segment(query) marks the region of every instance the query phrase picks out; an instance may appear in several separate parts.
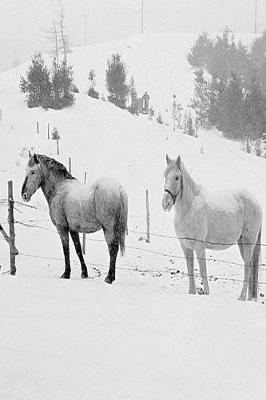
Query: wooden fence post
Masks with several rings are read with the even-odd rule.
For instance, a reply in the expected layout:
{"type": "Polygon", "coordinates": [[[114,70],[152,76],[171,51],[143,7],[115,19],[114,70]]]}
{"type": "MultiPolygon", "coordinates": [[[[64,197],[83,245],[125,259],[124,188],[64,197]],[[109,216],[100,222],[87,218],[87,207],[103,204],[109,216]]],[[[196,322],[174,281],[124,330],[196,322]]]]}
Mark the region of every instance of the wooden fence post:
{"type": "Polygon", "coordinates": [[[146,236],[146,243],[150,243],[150,218],[149,201],[149,193],[147,189],[146,191],[146,223],[147,227],[146,236]]]}
{"type": "Polygon", "coordinates": [[[9,180],[8,185],[8,216],[9,230],[10,258],[10,271],[11,275],[15,275],[16,273],[15,258],[15,239],[14,218],[14,210],[13,189],[13,182],[9,180]]]}
{"type": "MultiPolygon", "coordinates": [[[[82,252],[85,256],[86,246],[86,235],[87,234],[83,233],[82,248],[82,252]]],[[[86,180],[87,174],[85,171],[84,180],[84,184],[86,184],[86,180]]]]}
{"type": "Polygon", "coordinates": [[[48,122],[47,128],[48,140],[50,139],[50,127],[48,122]]]}
{"type": "Polygon", "coordinates": [[[69,157],[69,172],[71,175],[71,168],[72,166],[71,157],[69,157]]]}
{"type": "Polygon", "coordinates": [[[37,120],[37,134],[39,134],[39,122],[37,120]]]}

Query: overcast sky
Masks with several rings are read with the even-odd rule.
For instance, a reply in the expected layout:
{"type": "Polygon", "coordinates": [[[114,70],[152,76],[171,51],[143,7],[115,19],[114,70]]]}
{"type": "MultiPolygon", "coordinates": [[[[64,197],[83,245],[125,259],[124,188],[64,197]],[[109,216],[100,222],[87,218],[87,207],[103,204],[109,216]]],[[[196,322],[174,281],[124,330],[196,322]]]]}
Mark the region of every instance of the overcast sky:
{"type": "MultiPolygon", "coordinates": [[[[236,32],[254,32],[254,18],[255,0],[144,0],[144,32],[199,32],[203,30],[210,32],[221,31],[226,25],[236,32]]],[[[44,50],[48,43],[44,41],[45,32],[52,24],[58,10],[58,0],[0,0],[0,70],[4,69],[14,62],[16,57],[21,61],[30,56],[34,50],[44,50]]],[[[85,14],[87,18],[87,42],[90,43],[115,39],[140,33],[141,27],[141,0],[62,0],[65,16],[65,23],[67,32],[71,37],[73,44],[84,44],[84,26],[85,14]]],[[[266,0],[258,0],[258,30],[263,31],[266,26],[266,0]]]]}

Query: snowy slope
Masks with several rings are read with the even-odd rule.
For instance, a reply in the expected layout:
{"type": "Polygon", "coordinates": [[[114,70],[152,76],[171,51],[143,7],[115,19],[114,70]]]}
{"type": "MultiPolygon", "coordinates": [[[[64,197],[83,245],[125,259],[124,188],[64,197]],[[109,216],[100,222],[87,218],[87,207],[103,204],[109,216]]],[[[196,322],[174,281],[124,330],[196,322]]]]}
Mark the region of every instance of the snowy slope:
{"type": "MultiPolygon", "coordinates": [[[[102,175],[112,175],[124,185],[129,195],[129,230],[126,255],[117,261],[117,281],[110,287],[103,282],[108,266],[108,252],[101,232],[87,237],[86,261],[90,267],[91,280],[81,280],[79,263],[72,247],[72,279],[67,282],[58,279],[64,267],[60,240],[50,221],[46,203],[41,192],[37,192],[30,203],[35,209],[16,204],[16,244],[21,254],[17,257],[18,276],[0,275],[1,350],[0,365],[0,398],[5,400],[52,399],[101,399],[107,396],[111,399],[192,399],[204,397],[208,399],[266,399],[264,364],[266,353],[265,335],[266,329],[264,298],[253,304],[237,302],[243,275],[242,267],[234,264],[242,261],[235,246],[223,252],[208,252],[208,269],[211,295],[207,298],[186,295],[188,285],[184,258],[176,239],[153,236],[150,245],[141,239],[145,238],[145,190],[149,189],[152,233],[173,236],[173,214],[165,214],[161,207],[166,152],[174,157],[181,153],[185,164],[195,179],[207,187],[220,188],[240,185],[248,188],[259,200],[266,214],[265,160],[240,152],[240,144],[227,141],[212,133],[201,132],[199,139],[185,136],[142,116],[136,117],[106,102],[94,100],[86,95],[88,69],[94,66],[99,78],[100,91],[104,90],[104,74],[106,58],[114,51],[119,51],[131,67],[141,91],[148,90],[159,107],[165,107],[173,92],[179,93],[181,101],[187,101],[191,94],[192,77],[184,57],[194,38],[176,35],[148,35],[109,45],[105,44],[76,49],[71,56],[76,74],[76,82],[81,90],[73,107],[62,111],[27,109],[18,87],[19,77],[11,70],[0,76],[0,106],[4,117],[0,124],[0,200],[6,198],[8,179],[14,180],[15,199],[20,201],[20,191],[29,148],[56,158],[68,166],[68,157],[72,157],[72,174],[83,181],[85,170],[90,181],[102,175]],[[47,139],[47,123],[58,128],[60,136],[60,157],[56,156],[56,142],[47,139]],[[147,70],[157,79],[146,82],[147,70]],[[39,121],[39,135],[35,130],[39,121]]],[[[9,260],[7,244],[0,238],[1,272],[7,271],[9,260]]],[[[7,207],[5,202],[0,201],[0,220],[6,228],[7,207]]],[[[265,268],[261,268],[260,281],[266,282],[265,268]]],[[[264,222],[262,242],[266,244],[266,231],[264,222]]],[[[265,284],[260,284],[260,295],[265,294],[265,284]]],[[[26,69],[21,65],[20,74],[26,69]]],[[[263,262],[266,255],[263,247],[263,262]]]]}

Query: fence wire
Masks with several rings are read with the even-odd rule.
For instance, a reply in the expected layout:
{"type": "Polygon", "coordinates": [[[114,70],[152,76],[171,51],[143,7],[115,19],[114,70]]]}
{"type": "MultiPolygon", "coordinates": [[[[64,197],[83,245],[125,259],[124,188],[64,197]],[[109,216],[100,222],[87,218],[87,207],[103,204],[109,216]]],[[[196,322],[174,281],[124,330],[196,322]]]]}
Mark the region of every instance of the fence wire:
{"type": "MultiPolygon", "coordinates": [[[[238,244],[238,242],[230,243],[215,242],[203,240],[195,238],[185,237],[179,237],[152,232],[151,232],[149,236],[161,238],[179,240],[188,240],[206,244],[230,247],[238,244]]],[[[58,235],[57,230],[38,225],[38,223],[51,221],[47,218],[42,219],[15,220],[15,223],[30,228],[35,228],[47,231],[58,235]]],[[[130,246],[126,245],[125,247],[130,250],[144,252],[170,258],[186,260],[186,257],[168,253],[163,251],[134,246],[130,246]]],[[[145,269],[147,270],[125,267],[117,267],[117,269],[150,273],[165,274],[169,273],[173,274],[174,270],[145,269]]],[[[215,263],[216,262],[220,262],[226,264],[244,267],[245,264],[214,257],[207,258],[197,258],[197,259],[215,263]]],[[[47,260],[64,262],[64,258],[49,257],[45,257],[33,254],[19,253],[20,256],[47,260]]],[[[207,275],[207,278],[219,279],[222,280],[236,282],[242,282],[244,281],[236,278],[215,277],[212,275],[207,275]]],[[[47,211],[43,209],[14,200],[14,203],[26,207],[42,211],[47,211]]],[[[146,235],[146,231],[140,231],[129,229],[128,232],[140,235],[146,235]]],[[[109,268],[107,264],[87,263],[89,265],[109,268]]],[[[87,240],[94,242],[105,242],[104,239],[87,238],[87,240]]],[[[242,245],[255,245],[258,243],[241,242],[242,245]]],[[[9,200],[5,199],[0,199],[0,203],[7,204],[9,200]]],[[[259,266],[264,270],[266,266],[265,263],[260,263],[259,266]]],[[[190,276],[188,273],[180,272],[179,273],[188,277],[190,276]]],[[[265,247],[266,243],[260,243],[260,246],[265,247]]],[[[258,282],[259,284],[266,285],[266,282],[258,282]]],[[[9,222],[0,222],[3,225],[9,222]]],[[[139,224],[136,226],[141,226],[144,221],[139,224]]],[[[196,273],[192,276],[197,277],[196,273]]],[[[4,238],[0,238],[1,240],[5,240],[4,238]]],[[[71,261],[75,263],[75,260],[71,261]]],[[[9,273],[7,271],[3,273],[9,273]]],[[[198,277],[200,277],[199,273],[198,277]]]]}

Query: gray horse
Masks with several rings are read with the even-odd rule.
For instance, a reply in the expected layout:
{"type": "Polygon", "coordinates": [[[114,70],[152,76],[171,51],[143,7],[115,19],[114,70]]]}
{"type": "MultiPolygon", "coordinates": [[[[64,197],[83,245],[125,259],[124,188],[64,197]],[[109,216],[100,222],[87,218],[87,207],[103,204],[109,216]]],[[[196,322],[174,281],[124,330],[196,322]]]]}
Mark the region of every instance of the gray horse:
{"type": "Polygon", "coordinates": [[[262,215],[262,208],[246,189],[240,189],[212,192],[207,190],[195,182],[186,170],[180,156],[175,160],[171,160],[167,154],[166,158],[167,166],[164,174],[165,180],[163,201],[162,206],[165,211],[170,211],[173,206],[175,211],[174,220],[174,227],[186,259],[189,278],[189,293],[195,294],[194,265],[194,252],[196,253],[204,286],[204,293],[209,294],[206,266],[206,249],[222,250],[238,242],[239,249],[245,265],[244,281],[239,300],[245,300],[247,295],[247,288],[249,284],[249,300],[257,298],[258,273],[258,267],[261,251],[260,241],[261,237],[262,215]]]}
{"type": "Polygon", "coordinates": [[[49,205],[50,216],[53,223],[56,227],[61,239],[65,260],[65,270],[61,278],[69,279],[71,272],[69,250],[69,231],[81,264],[82,278],[88,278],[87,268],[83,258],[79,236],[79,232],[86,233],[91,233],[103,229],[106,241],[109,249],[110,259],[110,265],[108,274],[104,281],[110,284],[115,280],[115,268],[118,249],[123,255],[125,248],[125,235],[127,231],[128,200],[127,195],[123,187],[117,182],[110,178],[101,178],[91,185],[86,185],[82,184],[70,174],[62,164],[51,158],[44,155],[36,154],[30,156],[26,171],[26,176],[22,188],[21,194],[24,201],[28,201],[40,186],[49,205]]]}

